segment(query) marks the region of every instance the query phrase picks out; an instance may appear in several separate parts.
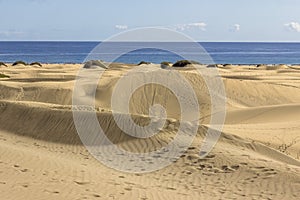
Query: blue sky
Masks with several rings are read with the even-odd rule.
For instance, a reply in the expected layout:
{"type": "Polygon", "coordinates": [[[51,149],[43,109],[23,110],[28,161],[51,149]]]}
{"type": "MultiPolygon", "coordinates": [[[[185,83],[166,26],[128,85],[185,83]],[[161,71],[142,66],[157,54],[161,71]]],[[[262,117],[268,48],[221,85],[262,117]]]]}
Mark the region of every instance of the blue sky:
{"type": "Polygon", "coordinates": [[[53,0],[0,0],[1,15],[0,20],[0,40],[4,41],[9,40],[81,40],[96,41],[103,40],[117,33],[134,28],[154,26],[164,27],[176,30],[184,33],[190,36],[197,41],[296,41],[300,42],[300,0],[185,0],[153,0],[149,1],[143,0],[53,0]]]}

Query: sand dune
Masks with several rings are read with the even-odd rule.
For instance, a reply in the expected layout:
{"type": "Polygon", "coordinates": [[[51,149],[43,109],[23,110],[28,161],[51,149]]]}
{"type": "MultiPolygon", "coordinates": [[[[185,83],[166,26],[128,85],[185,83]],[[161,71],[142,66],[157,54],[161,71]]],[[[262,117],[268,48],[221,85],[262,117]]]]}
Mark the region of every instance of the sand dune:
{"type": "MultiPolygon", "coordinates": [[[[209,92],[202,78],[191,67],[177,69],[192,85],[200,105],[201,112],[199,116],[200,125],[193,143],[181,157],[168,167],[151,173],[139,174],[124,173],[107,167],[96,160],[82,144],[74,125],[72,111],[72,97],[76,74],[81,65],[51,65],[44,64],[42,68],[23,66],[1,68],[0,72],[11,77],[0,79],[0,190],[2,199],[206,199],[298,199],[300,195],[300,140],[299,136],[300,126],[300,79],[298,67],[281,66],[273,68],[250,66],[229,66],[219,69],[227,94],[227,108],[224,130],[218,143],[204,160],[199,157],[200,146],[209,127],[211,106],[209,92]]],[[[96,91],[96,112],[98,121],[109,139],[115,144],[126,151],[144,153],[165,147],[176,136],[181,115],[178,102],[172,92],[159,85],[148,85],[136,91],[129,102],[131,116],[137,124],[146,124],[150,121],[149,114],[149,107],[154,104],[161,104],[166,108],[167,114],[166,122],[158,134],[147,139],[135,138],[124,133],[115,123],[111,109],[111,95],[120,77],[131,69],[134,65],[114,64],[103,74],[96,91]]],[[[86,69],[91,74],[100,69],[86,69]]],[[[150,65],[155,69],[161,65],[150,65]]],[[[86,87],[91,87],[87,82],[86,87]]]]}

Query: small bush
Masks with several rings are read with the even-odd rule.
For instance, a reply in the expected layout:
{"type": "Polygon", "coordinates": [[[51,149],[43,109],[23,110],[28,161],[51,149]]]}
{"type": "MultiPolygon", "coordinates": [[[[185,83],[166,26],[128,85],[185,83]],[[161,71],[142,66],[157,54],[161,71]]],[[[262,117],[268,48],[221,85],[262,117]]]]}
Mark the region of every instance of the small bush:
{"type": "Polygon", "coordinates": [[[215,68],[219,67],[215,64],[211,64],[206,66],[208,67],[206,68],[215,68]]]}
{"type": "Polygon", "coordinates": [[[0,73],[0,78],[10,78],[10,76],[3,74],[0,73]]]}
{"type": "Polygon", "coordinates": [[[287,68],[287,66],[283,64],[279,64],[281,65],[268,65],[266,66],[266,70],[276,70],[283,69],[287,68]]]}
{"type": "Polygon", "coordinates": [[[259,68],[260,67],[266,67],[266,65],[260,64],[259,64],[255,67],[259,68]]]}
{"type": "Polygon", "coordinates": [[[199,62],[195,61],[183,60],[179,60],[181,61],[177,61],[177,62],[173,64],[173,67],[184,67],[191,64],[201,64],[199,62]]]}
{"type": "Polygon", "coordinates": [[[231,64],[223,64],[223,67],[227,67],[231,66],[231,64]]]}
{"type": "Polygon", "coordinates": [[[170,62],[161,62],[161,67],[162,69],[166,69],[170,67],[171,65],[172,67],[172,63],[170,62]]]}
{"type": "Polygon", "coordinates": [[[147,65],[151,64],[151,62],[141,61],[138,65],[146,64],[147,65]]]}
{"type": "Polygon", "coordinates": [[[28,64],[23,61],[17,61],[13,63],[12,66],[21,65],[26,65],[28,64]]]}
{"type": "Polygon", "coordinates": [[[32,66],[33,65],[37,65],[41,67],[42,67],[42,64],[38,62],[34,62],[29,64],[32,66]]]}
{"type": "Polygon", "coordinates": [[[171,66],[173,64],[170,62],[163,61],[165,62],[161,62],[161,65],[171,66]]]}
{"type": "Polygon", "coordinates": [[[7,67],[7,65],[5,63],[1,62],[0,61],[0,66],[4,66],[7,67]]]}
{"type": "Polygon", "coordinates": [[[92,69],[96,67],[100,67],[106,69],[107,69],[107,66],[102,62],[104,61],[98,60],[91,60],[87,62],[86,62],[83,67],[83,68],[88,69],[92,69]]]}

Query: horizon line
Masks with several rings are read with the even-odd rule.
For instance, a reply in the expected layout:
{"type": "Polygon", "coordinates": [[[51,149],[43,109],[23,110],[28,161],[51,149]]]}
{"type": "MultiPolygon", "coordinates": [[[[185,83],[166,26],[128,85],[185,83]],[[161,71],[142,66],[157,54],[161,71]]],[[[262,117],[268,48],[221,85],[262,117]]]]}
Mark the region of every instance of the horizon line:
{"type": "MultiPolygon", "coordinates": [[[[104,41],[105,43],[105,40],[98,40],[100,41],[94,40],[0,40],[0,42],[102,42],[104,41]]],[[[300,43],[300,41],[196,41],[194,42],[203,43],[300,43]]],[[[176,43],[190,43],[186,41],[108,41],[112,43],[115,42],[125,42],[123,43],[130,42],[145,42],[143,43],[151,42],[155,42],[176,43]]]]}

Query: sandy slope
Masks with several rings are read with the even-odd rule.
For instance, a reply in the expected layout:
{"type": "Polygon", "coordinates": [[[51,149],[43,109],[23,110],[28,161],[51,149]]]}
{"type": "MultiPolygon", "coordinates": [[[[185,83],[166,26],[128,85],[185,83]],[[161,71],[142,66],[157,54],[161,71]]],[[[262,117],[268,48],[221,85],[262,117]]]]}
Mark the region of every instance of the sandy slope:
{"type": "MultiPolygon", "coordinates": [[[[192,145],[181,158],[168,167],[155,172],[143,174],[132,174],[120,172],[106,167],[91,156],[82,144],[74,126],[71,107],[73,86],[77,71],[82,65],[43,65],[43,68],[23,66],[0,68],[0,72],[12,76],[8,79],[0,79],[0,199],[202,199],[299,199],[300,193],[300,111],[300,68],[284,66],[273,67],[233,66],[219,69],[226,89],[227,99],[227,114],[224,130],[220,140],[208,157],[201,160],[198,156],[200,145],[208,128],[210,109],[210,98],[206,95],[207,89],[202,79],[190,68],[179,70],[192,84],[200,104],[202,117],[197,136],[192,145]]],[[[133,66],[115,64],[105,72],[97,88],[96,98],[97,116],[100,123],[109,139],[122,148],[134,152],[148,152],[166,145],[176,134],[180,111],[177,101],[172,93],[157,85],[149,85],[138,90],[130,101],[130,109],[136,123],[146,123],[149,105],[156,103],[164,105],[168,112],[168,123],[158,135],[145,139],[137,139],[123,133],[114,122],[111,111],[111,96],[115,83],[133,66]]]]}

